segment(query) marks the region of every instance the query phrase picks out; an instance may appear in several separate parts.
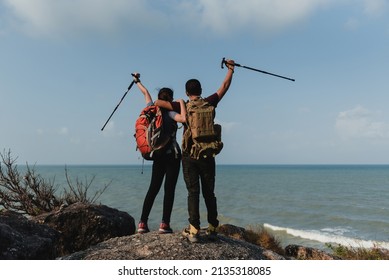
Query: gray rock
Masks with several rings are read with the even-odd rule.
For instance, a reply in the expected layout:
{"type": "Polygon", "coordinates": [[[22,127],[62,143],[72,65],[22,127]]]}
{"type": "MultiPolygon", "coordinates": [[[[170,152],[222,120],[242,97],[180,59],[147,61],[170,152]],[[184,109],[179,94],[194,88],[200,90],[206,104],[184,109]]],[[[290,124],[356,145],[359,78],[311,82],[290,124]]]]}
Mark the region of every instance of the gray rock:
{"type": "Polygon", "coordinates": [[[334,256],[324,251],[318,249],[296,245],[289,245],[285,247],[285,252],[287,256],[295,259],[302,260],[332,260],[341,259],[339,258],[334,256]]]}
{"type": "Polygon", "coordinates": [[[281,255],[245,241],[245,229],[231,225],[221,225],[217,241],[208,240],[203,229],[200,234],[200,242],[191,244],[179,231],[172,234],[160,234],[156,231],[145,234],[135,234],[135,223],[133,218],[128,214],[106,206],[77,203],[55,212],[45,214],[30,220],[24,216],[10,211],[0,211],[0,259],[44,259],[48,260],[57,258],[71,260],[227,260],[283,260],[287,259],[310,260],[332,260],[337,258],[321,250],[297,245],[288,245],[281,255]]]}
{"type": "Polygon", "coordinates": [[[27,218],[20,214],[9,211],[0,211],[0,259],[15,260],[26,260],[30,259],[41,260],[45,260],[54,259],[56,256],[56,247],[55,245],[59,237],[58,232],[44,225],[40,225],[28,220],[27,218]]]}
{"type": "Polygon", "coordinates": [[[75,203],[56,212],[47,213],[34,218],[36,222],[44,224],[61,233],[58,242],[58,256],[66,255],[89,248],[91,246],[114,237],[130,235],[135,233],[135,223],[134,218],[125,212],[102,205],[95,205],[80,203],[75,203]]]}
{"type": "Polygon", "coordinates": [[[208,240],[203,231],[200,236],[200,242],[196,243],[190,243],[179,231],[172,234],[160,234],[157,232],[151,232],[146,234],[137,234],[129,236],[114,238],[91,247],[86,250],[65,257],[62,259],[75,260],[266,260],[274,258],[279,259],[284,259],[282,256],[269,252],[258,246],[246,242],[220,235],[217,241],[212,242],[208,240]]]}

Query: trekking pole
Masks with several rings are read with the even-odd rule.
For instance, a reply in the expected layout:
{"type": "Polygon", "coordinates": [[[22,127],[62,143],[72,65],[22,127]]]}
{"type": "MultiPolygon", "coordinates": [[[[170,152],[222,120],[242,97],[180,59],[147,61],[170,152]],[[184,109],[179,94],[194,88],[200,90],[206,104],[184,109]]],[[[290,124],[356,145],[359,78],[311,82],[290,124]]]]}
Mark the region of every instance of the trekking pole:
{"type": "MultiPolygon", "coordinates": [[[[103,131],[105,127],[117,109],[129,91],[135,82],[134,79],[129,86],[127,90],[122,97],[119,103],[118,103],[113,111],[106,122],[105,123],[101,130],[102,131],[103,131]]],[[[132,73],[131,75],[134,77],[137,77],[132,73]]]]}
{"type": "MultiPolygon", "coordinates": [[[[294,82],[296,80],[291,78],[290,78],[283,76],[282,76],[268,72],[261,70],[253,68],[246,66],[241,65],[237,63],[234,63],[235,66],[244,68],[255,71],[270,75],[281,78],[289,80],[294,82]]],[[[224,57],[221,63],[221,68],[224,68],[224,66],[222,65],[226,64],[226,65],[228,64],[224,57]]]]}

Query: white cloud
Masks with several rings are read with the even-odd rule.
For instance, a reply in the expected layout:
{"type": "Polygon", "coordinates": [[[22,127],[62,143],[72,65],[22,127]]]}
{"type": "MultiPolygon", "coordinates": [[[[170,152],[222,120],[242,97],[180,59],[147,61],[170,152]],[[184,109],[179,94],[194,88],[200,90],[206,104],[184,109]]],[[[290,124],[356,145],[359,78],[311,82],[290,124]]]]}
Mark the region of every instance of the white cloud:
{"type": "Polygon", "coordinates": [[[134,30],[141,24],[147,26],[157,20],[161,26],[163,21],[158,13],[148,8],[144,1],[140,0],[81,0],[77,1],[59,0],[54,1],[50,0],[4,0],[18,23],[19,28],[28,34],[34,36],[46,36],[55,37],[72,36],[88,32],[92,32],[108,34],[115,33],[124,29],[131,28],[134,30]]]}
{"type": "Polygon", "coordinates": [[[80,144],[81,142],[80,138],[75,137],[71,137],[73,138],[70,138],[70,143],[75,144],[80,144]]]}
{"type": "Polygon", "coordinates": [[[87,32],[107,34],[136,31],[147,29],[159,30],[174,26],[186,30],[190,27],[205,30],[209,33],[227,34],[243,30],[255,31],[260,33],[286,28],[292,24],[304,20],[319,8],[330,3],[337,3],[333,0],[296,0],[292,1],[276,0],[242,0],[238,1],[232,0],[201,0],[171,1],[167,4],[162,1],[151,0],[147,1],[137,0],[80,0],[76,1],[62,0],[4,0],[19,28],[31,36],[40,36],[59,37],[80,35],[87,32]]]}
{"type": "Polygon", "coordinates": [[[389,124],[381,121],[377,121],[373,120],[373,113],[363,107],[359,105],[352,109],[347,111],[340,112],[337,117],[335,126],[337,131],[341,138],[345,140],[355,138],[389,138],[389,124]]]}
{"type": "Polygon", "coordinates": [[[389,11],[389,4],[387,0],[360,0],[358,1],[344,0],[345,3],[351,6],[353,5],[357,7],[357,11],[360,9],[361,13],[350,15],[350,18],[346,22],[344,26],[346,30],[352,31],[358,29],[362,24],[363,26],[364,21],[359,14],[362,14],[370,18],[378,18],[382,16],[389,11]]]}
{"type": "Polygon", "coordinates": [[[215,123],[218,124],[220,124],[222,127],[222,135],[223,133],[223,132],[227,132],[227,133],[231,131],[237,126],[240,125],[236,122],[228,122],[222,121],[218,119],[215,119],[215,123]]]}
{"type": "Polygon", "coordinates": [[[59,129],[58,134],[61,135],[68,135],[69,131],[70,130],[66,127],[63,127],[59,129]]]}
{"type": "Polygon", "coordinates": [[[346,31],[347,30],[356,30],[359,26],[360,25],[359,21],[355,18],[350,18],[350,20],[349,18],[345,24],[346,31]]]}
{"type": "Polygon", "coordinates": [[[243,0],[239,1],[231,0],[200,0],[196,1],[186,1],[180,5],[181,14],[187,19],[191,21],[197,21],[199,25],[206,29],[215,33],[219,33],[228,34],[232,31],[243,30],[267,32],[286,28],[291,25],[306,19],[316,10],[326,4],[333,2],[332,0],[297,0],[293,1],[275,0],[243,0]]]}
{"type": "Polygon", "coordinates": [[[364,11],[367,15],[372,16],[381,16],[385,11],[388,7],[388,1],[386,0],[363,0],[364,6],[364,11]]]}
{"type": "MultiPolygon", "coordinates": [[[[356,1],[346,0],[296,0],[292,1],[278,0],[173,0],[169,1],[145,0],[80,0],[76,1],[62,0],[3,0],[8,14],[3,11],[2,18],[12,19],[14,27],[32,36],[41,36],[62,38],[92,34],[106,35],[141,34],[146,31],[160,32],[162,31],[175,32],[179,30],[183,32],[194,31],[212,35],[227,35],[240,32],[248,32],[259,35],[281,31],[309,19],[320,9],[346,5],[351,7],[355,6],[365,14],[369,16],[379,16],[388,11],[388,0],[360,0],[356,1]]],[[[356,21],[352,20],[347,23],[347,27],[355,27],[356,21]]]]}
{"type": "Polygon", "coordinates": [[[106,125],[103,131],[103,136],[106,137],[111,137],[115,135],[116,134],[115,129],[115,125],[114,121],[109,121],[106,125]]]}

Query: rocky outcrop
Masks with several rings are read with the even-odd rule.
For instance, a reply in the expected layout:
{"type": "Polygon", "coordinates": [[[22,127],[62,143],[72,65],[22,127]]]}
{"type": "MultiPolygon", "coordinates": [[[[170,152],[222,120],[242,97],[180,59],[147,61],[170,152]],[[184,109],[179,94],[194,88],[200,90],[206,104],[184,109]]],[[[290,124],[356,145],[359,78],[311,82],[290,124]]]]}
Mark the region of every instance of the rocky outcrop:
{"type": "Polygon", "coordinates": [[[130,235],[135,233],[135,225],[134,218],[125,212],[102,205],[93,205],[81,203],[76,203],[62,209],[60,211],[48,213],[34,218],[34,221],[46,225],[60,233],[57,245],[57,251],[59,256],[67,255],[79,251],[84,250],[96,244],[114,237],[130,235]]]}
{"type": "Polygon", "coordinates": [[[68,260],[176,260],[333,260],[337,258],[321,250],[297,245],[288,245],[285,249],[285,255],[281,255],[277,253],[241,240],[245,229],[231,225],[222,225],[221,227],[229,236],[220,233],[217,241],[209,241],[202,230],[199,243],[191,243],[178,232],[171,234],[160,234],[156,231],[145,234],[139,234],[111,239],[84,250],[61,258],[68,260]]]}
{"type": "Polygon", "coordinates": [[[13,260],[29,260],[27,259],[44,260],[53,259],[57,256],[56,247],[56,243],[59,237],[59,233],[56,231],[45,225],[40,225],[32,222],[22,215],[9,211],[4,211],[0,213],[0,259],[13,260]]]}
{"type": "Polygon", "coordinates": [[[191,243],[178,232],[171,234],[160,234],[156,231],[145,234],[137,234],[130,236],[115,238],[103,242],[84,251],[73,254],[64,258],[72,260],[124,260],[128,259],[135,260],[229,260],[256,260],[283,259],[283,257],[252,244],[246,242],[220,235],[217,241],[209,241],[203,232],[201,232],[199,243],[191,243]]]}
{"type": "Polygon", "coordinates": [[[135,223],[133,217],[126,213],[103,205],[93,205],[81,203],[77,203],[63,208],[59,211],[47,213],[33,218],[30,220],[20,214],[8,211],[4,211],[0,212],[0,259],[52,259],[86,249],[103,241],[116,237],[130,235],[135,233],[135,223]]]}
{"type": "Polygon", "coordinates": [[[340,259],[323,251],[318,249],[306,247],[298,245],[289,245],[285,247],[285,252],[288,257],[299,260],[333,260],[340,259]]]}
{"type": "Polygon", "coordinates": [[[135,234],[135,226],[134,219],[126,213],[101,205],[93,205],[78,203],[54,212],[36,217],[30,220],[23,216],[9,211],[0,211],[0,259],[41,259],[96,260],[248,260],[262,260],[309,259],[322,260],[335,259],[334,257],[320,250],[296,245],[290,245],[285,248],[285,253],[281,255],[245,241],[245,229],[231,225],[221,225],[218,241],[209,241],[202,229],[199,242],[192,244],[179,231],[172,234],[160,234],[156,231],[145,234],[135,234]]]}

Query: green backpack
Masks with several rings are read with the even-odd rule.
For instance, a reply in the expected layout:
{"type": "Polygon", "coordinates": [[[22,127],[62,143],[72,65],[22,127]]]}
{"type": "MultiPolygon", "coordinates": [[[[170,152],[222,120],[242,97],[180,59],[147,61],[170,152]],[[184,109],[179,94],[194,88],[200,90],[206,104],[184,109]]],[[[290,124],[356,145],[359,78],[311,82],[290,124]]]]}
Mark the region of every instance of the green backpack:
{"type": "Polygon", "coordinates": [[[221,126],[214,123],[215,113],[215,107],[211,105],[206,101],[200,97],[197,99],[188,101],[186,105],[187,113],[187,125],[183,137],[183,151],[189,154],[191,158],[197,159],[210,157],[214,157],[219,154],[223,147],[223,144],[221,140],[221,126]]]}

